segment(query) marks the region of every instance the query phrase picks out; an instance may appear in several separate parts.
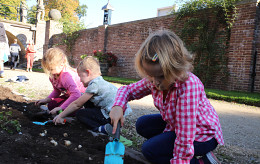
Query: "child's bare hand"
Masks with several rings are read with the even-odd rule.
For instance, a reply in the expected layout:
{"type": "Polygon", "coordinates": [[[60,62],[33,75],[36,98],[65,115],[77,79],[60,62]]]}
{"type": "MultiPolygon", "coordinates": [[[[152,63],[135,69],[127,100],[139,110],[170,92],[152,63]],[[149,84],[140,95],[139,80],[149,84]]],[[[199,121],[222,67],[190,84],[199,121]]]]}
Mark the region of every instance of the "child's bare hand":
{"type": "Polygon", "coordinates": [[[53,115],[55,115],[58,111],[63,110],[61,107],[57,107],[53,109],[49,112],[53,115]]]}
{"type": "Polygon", "coordinates": [[[113,125],[113,129],[112,133],[115,134],[118,122],[119,121],[121,122],[121,126],[123,126],[124,120],[123,114],[123,110],[122,107],[118,106],[114,106],[111,110],[109,115],[111,119],[111,124],[113,125]]]}
{"type": "Polygon", "coordinates": [[[56,124],[54,125],[60,124],[64,124],[64,118],[61,118],[60,115],[60,114],[56,116],[53,120],[53,122],[56,124]]]}

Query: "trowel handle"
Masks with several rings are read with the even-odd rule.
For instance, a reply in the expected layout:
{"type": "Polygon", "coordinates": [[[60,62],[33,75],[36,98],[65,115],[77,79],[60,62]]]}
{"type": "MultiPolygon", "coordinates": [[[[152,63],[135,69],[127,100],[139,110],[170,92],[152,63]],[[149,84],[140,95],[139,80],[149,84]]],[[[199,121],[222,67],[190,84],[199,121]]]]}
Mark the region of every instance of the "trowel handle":
{"type": "Polygon", "coordinates": [[[74,119],[71,117],[65,117],[64,119],[64,123],[69,122],[67,123],[71,123],[74,119]]]}
{"type": "Polygon", "coordinates": [[[117,128],[115,134],[115,139],[118,140],[120,139],[120,131],[121,125],[120,121],[118,121],[117,128]]]}

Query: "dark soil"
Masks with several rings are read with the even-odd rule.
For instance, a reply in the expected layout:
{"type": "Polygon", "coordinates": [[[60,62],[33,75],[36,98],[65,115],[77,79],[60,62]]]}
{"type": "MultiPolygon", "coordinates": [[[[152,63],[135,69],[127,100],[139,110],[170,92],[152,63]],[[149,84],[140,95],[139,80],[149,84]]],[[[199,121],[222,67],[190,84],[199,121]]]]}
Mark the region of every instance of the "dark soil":
{"type": "MultiPolygon", "coordinates": [[[[84,125],[75,120],[75,121],[56,126],[53,124],[49,124],[42,126],[33,124],[32,121],[35,121],[35,118],[31,117],[34,112],[39,111],[38,107],[34,106],[33,102],[28,102],[20,96],[13,94],[10,89],[0,86],[0,163],[28,163],[32,164],[43,163],[60,163],[64,164],[69,163],[86,163],[95,164],[104,163],[105,146],[108,142],[108,136],[100,136],[94,137],[84,126],[84,125]],[[16,129],[17,128],[15,120],[18,120],[21,126],[20,134],[16,129]],[[69,140],[72,143],[69,147],[64,145],[65,140],[69,140]],[[55,146],[50,142],[53,138],[59,145],[55,146]],[[38,134],[47,132],[45,136],[41,136],[38,134]],[[77,147],[82,144],[82,149],[77,147]],[[10,110],[13,114],[7,114],[10,110]],[[64,132],[68,134],[68,136],[64,136],[64,132]]],[[[128,156],[124,156],[124,164],[139,164],[140,162],[128,156]]],[[[36,120],[40,122],[44,120],[36,120]]]]}

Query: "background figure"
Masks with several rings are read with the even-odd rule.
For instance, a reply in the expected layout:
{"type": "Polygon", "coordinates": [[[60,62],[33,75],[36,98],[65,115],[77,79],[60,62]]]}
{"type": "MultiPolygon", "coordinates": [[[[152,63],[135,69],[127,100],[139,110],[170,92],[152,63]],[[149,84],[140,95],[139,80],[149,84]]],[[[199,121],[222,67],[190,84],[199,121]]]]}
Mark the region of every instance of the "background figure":
{"type": "Polygon", "coordinates": [[[30,72],[28,71],[32,72],[32,69],[34,60],[34,56],[36,52],[35,49],[33,42],[30,40],[29,39],[29,44],[27,45],[26,52],[27,66],[27,70],[25,71],[30,72]]]}
{"type": "Polygon", "coordinates": [[[0,51],[0,78],[3,78],[4,76],[4,62],[8,61],[8,56],[6,52],[4,51],[0,51]]]}
{"type": "Polygon", "coordinates": [[[3,23],[0,23],[0,28],[4,30],[1,31],[0,29],[0,51],[1,49],[0,54],[0,77],[3,78],[4,76],[4,62],[8,61],[8,57],[10,56],[9,46],[8,43],[8,39],[6,33],[4,29],[4,27],[3,23]]]}
{"type": "Polygon", "coordinates": [[[11,59],[11,64],[10,69],[15,69],[17,65],[18,62],[19,64],[19,51],[21,51],[21,49],[19,45],[17,43],[17,39],[14,39],[14,43],[13,44],[12,43],[10,47],[11,59]]]}

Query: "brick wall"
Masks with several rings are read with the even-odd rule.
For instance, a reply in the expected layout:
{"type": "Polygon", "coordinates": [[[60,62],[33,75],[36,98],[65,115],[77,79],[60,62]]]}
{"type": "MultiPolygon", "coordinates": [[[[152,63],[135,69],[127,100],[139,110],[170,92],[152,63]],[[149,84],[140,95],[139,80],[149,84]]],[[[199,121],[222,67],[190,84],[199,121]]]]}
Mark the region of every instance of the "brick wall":
{"type": "Polygon", "coordinates": [[[257,10],[256,14],[256,18],[257,22],[256,23],[255,40],[256,41],[255,44],[255,48],[256,52],[255,50],[256,55],[255,76],[256,74],[254,84],[254,91],[260,93],[260,56],[258,55],[260,52],[260,13],[259,4],[257,10]]]}
{"type": "MultiPolygon", "coordinates": [[[[179,20],[178,24],[173,25],[174,15],[166,16],[147,19],[107,26],[100,26],[95,28],[79,31],[80,36],[77,40],[71,51],[68,55],[72,56],[76,66],[80,60],[80,56],[84,54],[92,54],[93,49],[111,51],[118,56],[119,59],[117,67],[113,67],[108,75],[129,78],[140,78],[134,68],[134,60],[135,54],[138,50],[142,42],[146,39],[150,32],[160,29],[168,29],[177,30],[173,27],[178,27],[179,29],[183,26],[183,22],[179,20]]],[[[258,9],[256,0],[250,0],[248,1],[237,4],[237,15],[236,20],[231,30],[230,42],[230,46],[228,50],[228,67],[230,75],[227,83],[223,84],[223,82],[217,77],[215,81],[212,82],[212,88],[245,91],[250,91],[252,82],[251,76],[252,70],[252,62],[254,51],[260,52],[259,42],[260,42],[258,35],[260,31],[258,30],[259,26],[258,15],[256,14],[258,9]]],[[[257,57],[256,68],[255,85],[254,89],[256,92],[260,92],[260,57],[257,57]]],[[[54,43],[55,44],[60,42],[62,38],[58,36],[55,36],[54,43]]],[[[221,26],[219,31],[224,30],[221,26]]],[[[227,37],[225,36],[217,36],[220,37],[227,37]]],[[[65,49],[62,45],[61,47],[65,49]]]]}
{"type": "Polygon", "coordinates": [[[237,5],[237,18],[231,30],[231,34],[229,50],[229,55],[228,53],[229,61],[228,66],[230,75],[229,77],[229,81],[228,90],[237,90],[250,91],[250,82],[251,66],[252,56],[254,52],[254,40],[256,17],[256,12],[257,10],[256,3],[249,2],[247,3],[241,3],[237,5]]]}

